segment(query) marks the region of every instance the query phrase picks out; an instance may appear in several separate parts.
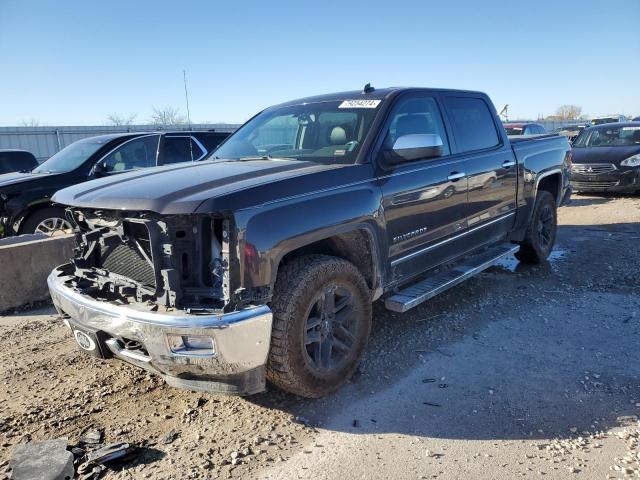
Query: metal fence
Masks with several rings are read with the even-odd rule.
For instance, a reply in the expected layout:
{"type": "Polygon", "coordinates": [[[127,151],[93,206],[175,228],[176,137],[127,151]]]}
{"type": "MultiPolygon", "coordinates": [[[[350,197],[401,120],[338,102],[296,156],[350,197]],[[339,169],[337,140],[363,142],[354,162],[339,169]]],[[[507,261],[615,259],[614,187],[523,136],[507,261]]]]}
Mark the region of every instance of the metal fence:
{"type": "Polygon", "coordinates": [[[0,127],[0,149],[19,149],[31,151],[40,163],[68,145],[80,139],[98,135],[118,133],[145,131],[175,131],[198,130],[213,130],[223,132],[234,132],[240,125],[230,124],[193,124],[162,127],[155,125],[102,126],[70,126],[48,127],[0,127]]]}

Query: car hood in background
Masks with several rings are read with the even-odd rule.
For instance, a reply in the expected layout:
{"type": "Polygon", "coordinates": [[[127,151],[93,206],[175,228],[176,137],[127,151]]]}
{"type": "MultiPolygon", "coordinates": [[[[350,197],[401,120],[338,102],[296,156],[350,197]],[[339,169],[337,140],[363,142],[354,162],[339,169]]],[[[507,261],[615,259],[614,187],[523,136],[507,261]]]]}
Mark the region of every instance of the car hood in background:
{"type": "Polygon", "coordinates": [[[43,173],[23,173],[13,172],[13,173],[0,174],[0,188],[21,183],[41,179],[55,174],[43,173]]]}
{"type": "Polygon", "coordinates": [[[149,211],[165,214],[194,213],[204,201],[232,195],[236,192],[245,192],[243,201],[231,204],[234,209],[280,198],[288,194],[275,186],[282,181],[318,172],[333,170],[345,165],[327,165],[304,161],[288,160],[252,160],[250,161],[208,161],[153,168],[120,174],[72,186],[59,191],[54,195],[53,200],[57,203],[78,207],[135,211],[149,211]],[[254,191],[261,186],[259,195],[254,191]]]}
{"type": "Polygon", "coordinates": [[[632,156],[640,153],[640,146],[615,146],[611,147],[597,147],[575,148],[572,149],[572,159],[573,163],[583,164],[594,163],[612,163],[619,167],[621,161],[632,156]]]}

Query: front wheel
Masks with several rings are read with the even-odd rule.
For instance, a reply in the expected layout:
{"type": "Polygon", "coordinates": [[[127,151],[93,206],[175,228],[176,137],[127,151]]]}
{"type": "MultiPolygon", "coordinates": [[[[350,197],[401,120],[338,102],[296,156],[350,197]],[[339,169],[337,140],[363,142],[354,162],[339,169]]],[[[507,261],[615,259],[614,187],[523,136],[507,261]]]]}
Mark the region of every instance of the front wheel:
{"type": "Polygon", "coordinates": [[[66,218],[64,208],[48,207],[32,212],[26,219],[22,225],[20,233],[27,234],[42,234],[50,237],[72,233],[73,229],[70,223],[66,218]]]}
{"type": "Polygon", "coordinates": [[[533,215],[530,223],[527,229],[524,240],[520,244],[520,249],[516,254],[516,258],[524,263],[540,263],[546,260],[550,254],[555,242],[557,230],[557,209],[555,200],[552,194],[547,191],[539,191],[535,202],[533,215]]]}
{"type": "Polygon", "coordinates": [[[316,398],[335,391],[347,381],[356,369],[367,343],[371,328],[371,303],[369,290],[363,276],[353,264],[340,258],[323,255],[307,255],[295,259],[281,267],[276,282],[271,307],[274,315],[271,345],[267,367],[267,378],[279,388],[304,397],[316,398]]]}

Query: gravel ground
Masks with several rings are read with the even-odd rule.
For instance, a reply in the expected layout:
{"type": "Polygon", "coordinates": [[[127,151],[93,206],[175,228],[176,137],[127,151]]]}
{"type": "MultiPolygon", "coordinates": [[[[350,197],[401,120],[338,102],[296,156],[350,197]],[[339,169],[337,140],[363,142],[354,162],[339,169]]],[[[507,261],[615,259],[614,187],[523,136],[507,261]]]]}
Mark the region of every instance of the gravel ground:
{"type": "Polygon", "coordinates": [[[125,363],[101,361],[80,353],[49,307],[0,318],[0,471],[4,471],[15,446],[24,441],[68,437],[71,444],[89,429],[100,429],[108,442],[131,441],[143,447],[131,461],[105,473],[102,478],[262,478],[266,479],[405,478],[640,478],[639,436],[640,394],[640,197],[576,196],[572,204],[561,209],[557,247],[549,264],[527,268],[511,259],[406,314],[394,314],[375,304],[373,336],[360,370],[347,386],[329,398],[310,401],[273,391],[245,399],[181,391],[167,387],[162,381],[125,363]]]}

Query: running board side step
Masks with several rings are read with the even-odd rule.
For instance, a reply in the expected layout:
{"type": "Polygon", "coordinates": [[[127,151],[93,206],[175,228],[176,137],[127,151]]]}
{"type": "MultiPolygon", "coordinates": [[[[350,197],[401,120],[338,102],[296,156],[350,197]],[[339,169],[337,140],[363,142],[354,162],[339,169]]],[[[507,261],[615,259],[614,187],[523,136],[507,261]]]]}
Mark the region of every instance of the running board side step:
{"type": "Polygon", "coordinates": [[[385,300],[385,307],[389,310],[397,312],[404,312],[430,299],[444,291],[479,273],[493,265],[505,256],[515,253],[520,247],[509,243],[504,243],[464,259],[457,265],[449,269],[444,270],[413,284],[389,297],[385,300]]]}

